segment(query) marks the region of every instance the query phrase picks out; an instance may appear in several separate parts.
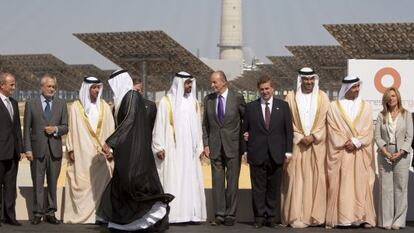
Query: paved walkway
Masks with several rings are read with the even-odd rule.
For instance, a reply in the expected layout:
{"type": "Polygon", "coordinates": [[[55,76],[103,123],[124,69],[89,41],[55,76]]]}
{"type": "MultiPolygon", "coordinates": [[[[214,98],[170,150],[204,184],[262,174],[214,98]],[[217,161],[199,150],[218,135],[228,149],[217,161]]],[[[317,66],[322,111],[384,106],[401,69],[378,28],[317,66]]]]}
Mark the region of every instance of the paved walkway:
{"type": "MultiPolygon", "coordinates": [[[[172,225],[166,233],[241,233],[252,232],[267,233],[274,232],[305,233],[327,232],[331,233],[342,232],[344,233],[349,232],[368,232],[372,233],[377,232],[391,232],[377,228],[367,230],[362,228],[334,229],[329,230],[319,227],[314,227],[303,229],[295,229],[283,227],[277,227],[276,229],[272,229],[265,227],[257,230],[252,228],[251,224],[243,223],[237,223],[235,226],[231,227],[222,226],[214,227],[208,224],[192,225],[172,225]]],[[[58,233],[73,232],[91,232],[110,233],[104,226],[90,225],[74,225],[70,224],[54,225],[46,223],[42,223],[36,226],[31,225],[28,221],[22,221],[23,225],[24,226],[16,227],[5,224],[0,228],[0,233],[7,232],[20,233],[35,232],[50,233],[54,232],[58,233]]],[[[414,232],[414,222],[411,222],[407,228],[397,231],[402,233],[407,232],[414,232]]]]}

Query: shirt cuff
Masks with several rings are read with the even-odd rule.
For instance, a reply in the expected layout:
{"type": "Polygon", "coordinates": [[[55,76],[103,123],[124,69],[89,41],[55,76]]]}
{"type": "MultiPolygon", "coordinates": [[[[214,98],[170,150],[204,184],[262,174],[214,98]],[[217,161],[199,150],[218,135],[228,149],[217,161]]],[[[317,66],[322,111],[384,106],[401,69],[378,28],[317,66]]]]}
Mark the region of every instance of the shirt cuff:
{"type": "Polygon", "coordinates": [[[292,157],[292,153],[285,153],[286,158],[288,159],[292,157]]]}
{"type": "Polygon", "coordinates": [[[358,149],[362,146],[362,144],[358,139],[353,137],[352,139],[351,137],[351,140],[355,147],[358,149]]]}
{"type": "Polygon", "coordinates": [[[58,136],[58,127],[55,127],[55,133],[52,135],[56,137],[58,136]]]}

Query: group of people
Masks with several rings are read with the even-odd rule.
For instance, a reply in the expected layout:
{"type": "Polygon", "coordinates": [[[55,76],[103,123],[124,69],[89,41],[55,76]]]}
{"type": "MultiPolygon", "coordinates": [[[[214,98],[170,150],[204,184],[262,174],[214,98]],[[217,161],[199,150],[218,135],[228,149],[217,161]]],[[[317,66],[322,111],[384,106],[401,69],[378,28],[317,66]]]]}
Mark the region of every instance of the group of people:
{"type": "Polygon", "coordinates": [[[371,228],[377,225],[386,229],[399,229],[405,227],[407,208],[407,192],[411,145],[413,137],[413,123],[411,114],[403,108],[399,91],[395,88],[387,89],[382,99],[383,107],[374,127],[370,104],[358,97],[362,83],[358,77],[350,76],[345,77],[337,100],[330,102],[327,95],[319,88],[319,78],[313,69],[304,66],[298,73],[296,88],[287,95],[285,100],[275,98],[273,80],[265,76],[259,78],[257,86],[260,97],[247,105],[242,95],[229,89],[225,72],[214,71],[210,77],[212,93],[206,96],[202,106],[197,100],[196,79],[186,71],[177,73],[167,94],[160,101],[157,109],[156,104],[142,97],[142,80],[132,79],[126,70],[115,71],[108,81],[114,96],[112,109],[101,97],[104,83],[96,77],[85,77],[79,92],[79,100],[73,102],[67,112],[66,102],[55,96],[57,82],[53,76],[45,75],[40,82],[41,95],[26,102],[22,135],[17,102],[11,96],[15,88],[15,77],[9,73],[0,73],[0,121],[0,181],[4,190],[4,208],[5,224],[20,225],[15,215],[16,181],[19,159],[29,159],[33,186],[33,215],[31,223],[37,226],[43,219],[54,225],[62,222],[54,216],[57,210],[56,189],[62,161],[62,136],[67,134],[66,145],[68,159],[64,197],[63,222],[68,223],[107,223],[109,228],[124,231],[165,231],[169,223],[204,222],[207,216],[201,160],[209,159],[211,163],[214,218],[210,225],[235,225],[238,200],[238,185],[242,155],[246,154],[250,169],[254,223],[254,228],[275,227],[280,224],[297,228],[323,225],[329,228],[344,226],[359,226],[371,228]],[[373,188],[375,179],[374,141],[378,147],[380,206],[376,215],[374,205],[373,188]],[[43,188],[46,175],[47,191],[43,188]]]}

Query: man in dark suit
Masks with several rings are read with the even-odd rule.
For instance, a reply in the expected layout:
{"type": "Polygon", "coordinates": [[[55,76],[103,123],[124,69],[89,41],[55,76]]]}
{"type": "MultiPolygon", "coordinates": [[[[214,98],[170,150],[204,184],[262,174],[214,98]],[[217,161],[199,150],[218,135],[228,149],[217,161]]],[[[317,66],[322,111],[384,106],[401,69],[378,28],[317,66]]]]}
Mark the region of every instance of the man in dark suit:
{"type": "Polygon", "coordinates": [[[241,163],[241,155],[243,151],[241,147],[242,140],[241,136],[241,126],[245,109],[245,102],[243,96],[228,89],[226,75],[221,71],[215,71],[210,75],[211,86],[214,92],[206,96],[204,100],[203,135],[204,155],[211,160],[213,197],[215,212],[215,219],[210,223],[213,225],[219,225],[223,223],[229,226],[234,225],[236,218],[236,214],[238,191],[238,183],[241,163]],[[227,189],[225,185],[227,179],[227,189]]]}
{"type": "Polygon", "coordinates": [[[18,226],[22,225],[16,220],[15,208],[16,192],[16,184],[18,167],[18,163],[24,156],[21,129],[18,105],[17,101],[12,98],[11,97],[15,89],[15,79],[13,75],[9,73],[0,73],[0,95],[1,99],[0,108],[0,184],[0,191],[2,187],[3,189],[2,203],[5,203],[2,207],[5,219],[5,223],[18,226]]]}
{"type": "Polygon", "coordinates": [[[57,209],[57,201],[56,197],[57,183],[61,168],[62,152],[62,136],[68,133],[68,123],[66,102],[55,96],[56,80],[53,76],[46,75],[41,78],[40,85],[42,95],[26,102],[24,117],[24,145],[27,159],[31,161],[31,171],[33,186],[33,214],[34,216],[31,223],[35,225],[39,224],[43,215],[48,223],[57,224],[61,222],[54,216],[57,209]],[[47,180],[47,207],[44,208],[44,185],[45,173],[47,180]]]}
{"type": "Polygon", "coordinates": [[[275,214],[279,215],[280,209],[280,189],[283,164],[287,155],[291,155],[293,139],[293,130],[290,110],[288,104],[282,100],[277,99],[273,96],[274,90],[271,79],[267,77],[261,77],[258,82],[258,87],[261,97],[255,101],[247,104],[243,127],[245,139],[247,142],[247,159],[250,166],[253,206],[255,221],[254,228],[260,228],[265,224],[270,227],[276,227],[275,214]]]}
{"type": "Polygon", "coordinates": [[[143,91],[143,89],[142,80],[139,78],[133,78],[132,81],[133,79],[134,90],[140,93],[144,98],[144,103],[146,111],[146,116],[148,117],[150,124],[151,134],[152,136],[152,130],[154,127],[154,125],[156,117],[157,112],[157,108],[155,103],[145,98],[143,91]]]}

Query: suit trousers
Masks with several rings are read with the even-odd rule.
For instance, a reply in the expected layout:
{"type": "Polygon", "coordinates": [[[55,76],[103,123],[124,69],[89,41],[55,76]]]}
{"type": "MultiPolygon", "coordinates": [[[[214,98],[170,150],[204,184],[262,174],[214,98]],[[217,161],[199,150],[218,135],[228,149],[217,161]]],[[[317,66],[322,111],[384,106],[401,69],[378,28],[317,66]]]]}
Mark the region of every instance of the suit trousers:
{"type": "Polygon", "coordinates": [[[252,187],[252,195],[253,209],[256,222],[270,221],[276,222],[280,222],[280,205],[281,199],[280,190],[282,178],[283,169],[283,165],[277,165],[269,155],[267,161],[260,165],[250,165],[250,172],[252,187]]]}
{"type": "Polygon", "coordinates": [[[238,197],[238,189],[241,160],[239,154],[233,158],[228,158],[225,154],[223,148],[221,150],[221,154],[213,159],[211,159],[213,198],[215,213],[216,218],[223,220],[224,217],[234,219],[236,218],[237,205],[238,197]],[[227,182],[227,188],[226,185],[226,180],[227,182]]]}
{"type": "MultiPolygon", "coordinates": [[[[408,206],[408,184],[410,161],[410,156],[408,155],[402,156],[401,159],[396,162],[390,163],[380,154],[378,156],[379,174],[380,196],[380,204],[378,216],[378,226],[383,227],[395,225],[402,227],[406,227],[406,218],[408,206]]],[[[387,150],[391,153],[396,153],[396,145],[389,145],[387,150]]]]}
{"type": "Polygon", "coordinates": [[[17,192],[16,184],[18,168],[18,159],[11,159],[9,160],[0,160],[0,194],[3,193],[3,195],[1,199],[3,204],[2,207],[5,219],[14,220],[16,219],[15,208],[17,192]],[[4,190],[1,193],[1,188],[4,190]]]}
{"type": "Polygon", "coordinates": [[[57,199],[56,195],[57,189],[57,181],[60,173],[61,167],[61,163],[62,159],[53,157],[49,147],[48,151],[47,149],[43,158],[34,158],[31,162],[31,173],[33,185],[33,212],[34,216],[41,216],[46,215],[53,216],[57,210],[57,199]],[[47,208],[45,211],[44,204],[44,193],[45,189],[44,186],[45,174],[47,181],[47,208]]]}

